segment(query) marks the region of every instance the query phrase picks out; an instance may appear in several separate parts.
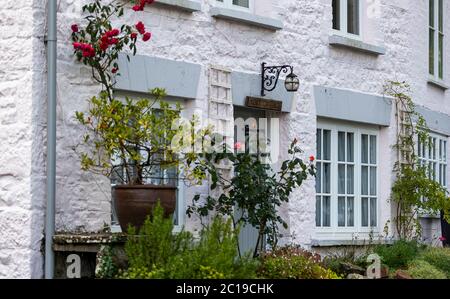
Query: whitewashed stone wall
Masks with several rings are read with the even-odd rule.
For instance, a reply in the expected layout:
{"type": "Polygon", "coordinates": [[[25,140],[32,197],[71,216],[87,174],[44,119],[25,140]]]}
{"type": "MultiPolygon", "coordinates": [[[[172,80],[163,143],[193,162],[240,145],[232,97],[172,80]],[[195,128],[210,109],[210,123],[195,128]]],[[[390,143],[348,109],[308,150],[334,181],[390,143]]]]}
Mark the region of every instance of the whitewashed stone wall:
{"type": "MultiPolygon", "coordinates": [[[[313,86],[320,85],[379,94],[386,79],[406,80],[412,84],[415,99],[418,103],[431,109],[450,114],[450,94],[427,84],[428,47],[427,0],[391,0],[369,1],[379,3],[378,14],[364,19],[363,30],[366,41],[386,47],[386,55],[378,57],[346,49],[331,48],[328,43],[332,21],[331,0],[300,1],[296,0],[262,1],[256,10],[259,14],[281,18],[285,29],[275,32],[234,22],[213,19],[209,13],[211,5],[209,0],[201,0],[203,10],[192,14],[165,7],[149,7],[142,13],[128,12],[125,18],[132,24],[142,19],[153,34],[152,42],[139,44],[139,54],[197,63],[203,66],[197,100],[187,104],[189,110],[207,111],[208,89],[208,66],[218,65],[230,68],[234,71],[259,72],[262,60],[272,64],[286,63],[294,65],[301,84],[292,113],[281,116],[281,148],[285,150],[293,138],[299,139],[307,157],[316,152],[315,143],[316,119],[313,86]]],[[[43,230],[45,203],[45,120],[46,113],[45,56],[43,37],[45,30],[45,0],[35,0],[22,5],[23,9],[16,10],[17,1],[5,0],[0,10],[0,66],[0,128],[2,154],[0,158],[0,277],[42,277],[42,257],[40,249],[43,230]]],[[[61,231],[95,231],[110,223],[110,190],[108,179],[80,171],[78,158],[72,149],[80,139],[81,131],[73,118],[75,111],[86,109],[86,100],[98,91],[98,85],[91,82],[89,69],[74,61],[70,39],[70,25],[80,21],[82,6],[87,0],[61,0],[59,4],[58,23],[58,109],[57,170],[57,229],[61,231]]],[[[288,206],[282,209],[291,227],[285,238],[306,246],[310,246],[315,224],[315,183],[311,180],[294,193],[288,206]]],[[[391,218],[391,206],[387,202],[392,179],[391,170],[395,155],[388,146],[394,142],[395,133],[392,128],[383,128],[380,133],[384,152],[380,167],[382,182],[380,226],[391,218]]],[[[188,203],[196,191],[188,190],[185,194],[188,203]]],[[[191,229],[198,227],[198,223],[187,220],[187,227],[191,229]]],[[[450,67],[446,67],[446,78],[450,77],[450,67]]],[[[446,38],[446,47],[450,48],[450,39],[446,38]]],[[[450,61],[448,50],[445,59],[450,61]]],[[[445,11],[450,10],[448,1],[445,11]]]]}

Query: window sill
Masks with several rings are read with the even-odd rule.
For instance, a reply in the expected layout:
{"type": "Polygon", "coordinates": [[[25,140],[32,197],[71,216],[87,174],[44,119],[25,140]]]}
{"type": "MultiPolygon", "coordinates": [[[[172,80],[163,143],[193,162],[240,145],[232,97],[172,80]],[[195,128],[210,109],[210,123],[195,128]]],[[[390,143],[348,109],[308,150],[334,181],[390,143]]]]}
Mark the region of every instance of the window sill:
{"type": "Polygon", "coordinates": [[[201,10],[201,6],[200,2],[196,1],[188,0],[158,0],[154,2],[154,4],[168,7],[169,6],[183,11],[190,12],[200,11],[201,10]]]}
{"type": "Polygon", "coordinates": [[[386,55],[386,50],[383,46],[378,46],[366,43],[360,40],[335,34],[334,34],[329,37],[329,43],[331,46],[348,48],[362,52],[375,55],[386,55]]]}
{"type": "Polygon", "coordinates": [[[275,31],[283,29],[283,25],[281,21],[276,19],[260,16],[250,13],[226,8],[218,7],[211,7],[211,16],[215,17],[215,18],[228,20],[235,21],[258,27],[267,29],[275,31]]]}
{"type": "Polygon", "coordinates": [[[311,243],[311,246],[316,248],[321,247],[328,247],[349,246],[368,246],[369,244],[373,245],[390,244],[394,243],[392,239],[378,239],[370,241],[371,240],[344,240],[334,239],[336,240],[328,239],[313,239],[311,243]]]}
{"type": "Polygon", "coordinates": [[[435,214],[427,212],[419,212],[419,218],[426,219],[439,219],[442,217],[438,214],[435,214]]]}
{"type": "Polygon", "coordinates": [[[428,84],[432,85],[439,88],[443,89],[444,91],[449,89],[450,87],[450,86],[445,83],[444,81],[432,78],[429,78],[427,82],[428,82],[428,84]]]}

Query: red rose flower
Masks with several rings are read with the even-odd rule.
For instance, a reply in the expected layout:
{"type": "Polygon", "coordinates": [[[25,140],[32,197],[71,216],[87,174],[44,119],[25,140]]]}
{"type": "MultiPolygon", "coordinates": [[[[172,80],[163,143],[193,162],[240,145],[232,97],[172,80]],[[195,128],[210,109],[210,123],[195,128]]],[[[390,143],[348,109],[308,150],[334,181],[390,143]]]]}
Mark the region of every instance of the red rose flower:
{"type": "Polygon", "coordinates": [[[315,161],[315,157],[314,156],[310,156],[309,158],[310,162],[314,162],[315,161]]]}
{"type": "Polygon", "coordinates": [[[109,43],[112,45],[115,44],[117,44],[119,40],[116,38],[112,38],[109,43]]]}
{"type": "Polygon", "coordinates": [[[151,36],[151,33],[150,32],[146,32],[143,36],[143,41],[145,42],[149,40],[150,40],[151,36]]]}
{"type": "Polygon", "coordinates": [[[131,39],[136,39],[137,37],[137,33],[134,32],[130,34],[131,39]]]}
{"type": "Polygon", "coordinates": [[[242,147],[241,143],[240,142],[236,142],[234,146],[234,147],[236,150],[240,150],[242,147]]]}
{"type": "Polygon", "coordinates": [[[118,29],[112,29],[110,32],[110,36],[116,36],[120,34],[120,30],[118,29]]]}
{"type": "Polygon", "coordinates": [[[74,49],[78,50],[81,49],[81,43],[77,42],[74,42],[73,45],[74,49]]]}
{"type": "Polygon", "coordinates": [[[117,68],[113,68],[111,71],[113,74],[117,73],[118,69],[117,68]]]}
{"type": "Polygon", "coordinates": [[[76,33],[80,30],[79,29],[77,24],[73,24],[72,26],[71,24],[71,28],[72,32],[76,33]]]}
{"type": "Polygon", "coordinates": [[[443,236],[442,236],[438,239],[442,242],[445,242],[447,239],[443,236]]]}
{"type": "Polygon", "coordinates": [[[100,47],[102,51],[106,51],[108,49],[109,45],[108,43],[103,43],[103,41],[100,45],[100,47]]]}
{"type": "Polygon", "coordinates": [[[135,11],[139,11],[143,10],[143,6],[142,8],[140,5],[136,5],[131,8],[135,11]]]}
{"type": "Polygon", "coordinates": [[[145,26],[141,21],[139,22],[135,25],[135,26],[139,33],[141,34],[145,34],[145,26]]]}

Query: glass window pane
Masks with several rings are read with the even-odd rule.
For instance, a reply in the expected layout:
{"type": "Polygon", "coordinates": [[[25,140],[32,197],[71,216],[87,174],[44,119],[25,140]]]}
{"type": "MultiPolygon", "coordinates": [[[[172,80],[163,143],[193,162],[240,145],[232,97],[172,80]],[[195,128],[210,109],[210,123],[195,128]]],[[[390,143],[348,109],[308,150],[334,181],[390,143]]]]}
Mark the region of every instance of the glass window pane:
{"type": "Polygon", "coordinates": [[[361,162],[367,164],[368,162],[368,135],[362,135],[361,138],[361,162]]]}
{"type": "Polygon", "coordinates": [[[347,162],[354,162],[354,134],[352,133],[347,133],[347,162]]]}
{"type": "Polygon", "coordinates": [[[320,196],[316,196],[316,226],[320,227],[321,225],[321,212],[322,214],[321,207],[321,198],[320,196]]]}
{"type": "Polygon", "coordinates": [[[348,199],[347,197],[347,226],[349,227],[353,227],[354,225],[354,199],[353,197],[349,197],[348,199]]]}
{"type": "Polygon", "coordinates": [[[330,188],[331,182],[331,164],[329,163],[324,163],[323,166],[324,166],[323,173],[323,193],[329,194],[330,192],[331,194],[331,186],[330,188]]]}
{"type": "Polygon", "coordinates": [[[342,164],[338,166],[338,193],[341,194],[346,194],[345,191],[345,182],[346,177],[345,170],[346,166],[342,164]]]}
{"type": "Polygon", "coordinates": [[[439,159],[442,160],[443,158],[443,140],[439,140],[439,159]]]}
{"type": "Polygon", "coordinates": [[[326,227],[330,227],[331,225],[331,206],[330,201],[331,203],[330,197],[326,196],[324,197],[323,198],[323,226],[326,227]]]}
{"type": "Polygon", "coordinates": [[[373,227],[377,226],[377,202],[376,198],[371,198],[370,201],[370,226],[373,227]]]}
{"type": "Polygon", "coordinates": [[[364,195],[368,195],[369,188],[368,187],[368,178],[369,180],[368,168],[367,166],[363,166],[362,168],[361,175],[361,194],[364,195]]]}
{"type": "Polygon", "coordinates": [[[321,163],[317,163],[316,168],[316,191],[317,193],[321,193],[322,189],[322,183],[321,185],[322,179],[322,165],[321,163]]]}
{"type": "Polygon", "coordinates": [[[376,164],[377,162],[377,151],[376,153],[377,143],[376,136],[371,135],[370,138],[370,163],[372,164],[376,164]]]}
{"type": "Polygon", "coordinates": [[[435,69],[434,65],[435,61],[435,50],[434,46],[435,42],[435,30],[431,29],[429,31],[429,73],[432,75],[436,74],[435,73],[435,69]]]}
{"type": "Polygon", "coordinates": [[[376,172],[377,168],[375,167],[370,167],[370,195],[377,195],[377,191],[376,193],[377,187],[377,181],[376,172]]]}
{"type": "Polygon", "coordinates": [[[418,136],[417,141],[418,153],[418,157],[422,157],[421,145],[421,141],[419,137],[418,136]]]}
{"type": "Polygon", "coordinates": [[[368,202],[368,198],[362,198],[361,209],[361,225],[364,227],[368,227],[369,220],[368,219],[368,210],[369,206],[368,202]]]}
{"type": "Polygon", "coordinates": [[[347,165],[347,194],[354,194],[354,166],[352,165],[347,165]]]}
{"type": "Polygon", "coordinates": [[[425,158],[426,156],[426,143],[422,143],[422,157],[425,158]]]}
{"type": "Polygon", "coordinates": [[[433,163],[432,166],[432,176],[433,180],[436,180],[437,178],[437,163],[433,163]]]}
{"type": "Polygon", "coordinates": [[[318,129],[317,132],[316,138],[317,152],[317,159],[320,160],[321,160],[322,146],[322,130],[318,129]]]}
{"type": "Polygon", "coordinates": [[[345,136],[345,132],[338,132],[338,161],[346,162],[345,161],[345,149],[346,143],[345,136]]]}
{"type": "Polygon", "coordinates": [[[438,47],[438,70],[439,78],[442,79],[443,79],[444,66],[443,67],[444,55],[443,51],[444,45],[444,35],[440,33],[439,32],[438,47]]]}
{"type": "Polygon", "coordinates": [[[323,160],[331,160],[331,131],[329,130],[323,130],[323,160]]]}
{"type": "Polygon", "coordinates": [[[438,20],[439,25],[438,27],[440,32],[443,32],[443,27],[444,29],[443,24],[443,0],[439,0],[439,22],[438,20]]]}
{"type": "Polygon", "coordinates": [[[338,226],[341,227],[345,227],[346,221],[345,212],[346,208],[345,201],[346,201],[345,197],[339,197],[338,200],[338,226]]]}
{"type": "Polygon", "coordinates": [[[347,11],[348,33],[359,35],[359,0],[347,0],[347,11]]]}
{"type": "Polygon", "coordinates": [[[443,167],[444,171],[443,169],[443,185],[446,186],[447,186],[447,167],[445,164],[443,167]]]}
{"type": "Polygon", "coordinates": [[[447,160],[447,141],[444,141],[444,151],[443,149],[444,153],[444,160],[447,160]]]}
{"type": "Polygon", "coordinates": [[[431,159],[432,159],[432,138],[430,137],[428,141],[428,158],[431,159]]]}
{"type": "Polygon", "coordinates": [[[436,159],[436,148],[437,150],[436,146],[437,144],[436,142],[436,138],[432,138],[432,156],[435,161],[436,159]]]}
{"type": "Polygon", "coordinates": [[[233,0],[233,5],[241,6],[242,7],[249,8],[249,0],[233,0]]]}
{"type": "Polygon", "coordinates": [[[333,19],[333,29],[338,30],[340,30],[340,0],[334,0],[332,1],[333,19]]]}
{"type": "Polygon", "coordinates": [[[430,27],[434,27],[434,21],[435,17],[434,19],[435,11],[434,0],[429,0],[429,25],[430,27]]]}
{"type": "Polygon", "coordinates": [[[439,165],[439,183],[443,186],[444,186],[443,177],[443,173],[444,169],[443,166],[445,165],[439,165]]]}

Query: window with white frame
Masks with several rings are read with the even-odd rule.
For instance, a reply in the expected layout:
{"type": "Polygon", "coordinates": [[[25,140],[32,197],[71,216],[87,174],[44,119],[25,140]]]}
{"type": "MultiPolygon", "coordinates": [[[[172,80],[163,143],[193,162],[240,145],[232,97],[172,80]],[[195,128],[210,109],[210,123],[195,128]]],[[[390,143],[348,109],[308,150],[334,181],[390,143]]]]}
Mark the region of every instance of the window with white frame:
{"type": "Polygon", "coordinates": [[[317,165],[316,188],[316,227],[334,231],[363,232],[378,227],[378,131],[374,129],[364,129],[351,125],[336,125],[328,123],[319,123],[317,131],[317,165]]]}
{"type": "Polygon", "coordinates": [[[447,187],[447,144],[447,137],[440,135],[431,133],[428,141],[426,144],[421,142],[419,138],[417,144],[419,161],[422,166],[427,166],[429,173],[429,177],[434,180],[440,183],[443,187],[447,187]]]}
{"type": "Polygon", "coordinates": [[[345,34],[350,34],[354,36],[360,36],[361,30],[361,0],[332,0],[333,24],[333,29],[345,34]]]}
{"type": "Polygon", "coordinates": [[[435,78],[442,80],[444,79],[444,24],[444,0],[429,0],[429,74],[435,78]]]}
{"type": "Polygon", "coordinates": [[[216,0],[219,4],[224,6],[225,7],[235,9],[250,11],[253,10],[253,1],[255,0],[216,0]]]}

